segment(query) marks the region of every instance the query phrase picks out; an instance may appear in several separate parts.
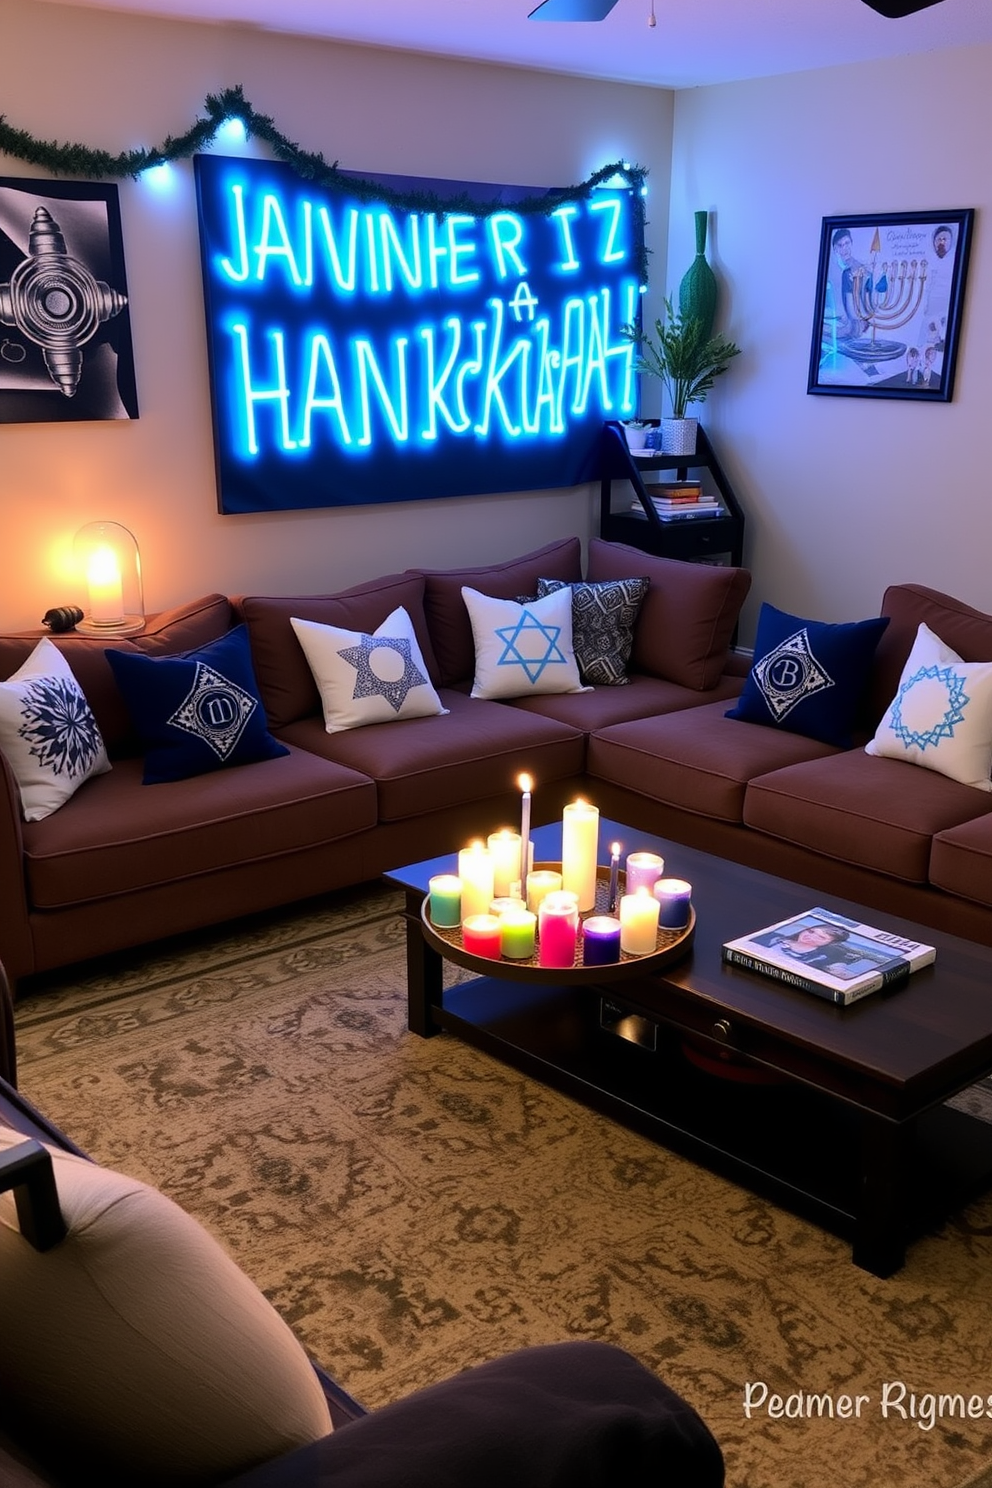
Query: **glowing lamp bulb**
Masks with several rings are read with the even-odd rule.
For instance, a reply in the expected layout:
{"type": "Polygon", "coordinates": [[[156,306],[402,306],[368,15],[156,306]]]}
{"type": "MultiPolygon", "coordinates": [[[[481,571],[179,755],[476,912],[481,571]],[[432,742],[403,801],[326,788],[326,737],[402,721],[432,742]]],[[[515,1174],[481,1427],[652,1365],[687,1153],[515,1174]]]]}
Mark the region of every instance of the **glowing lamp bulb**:
{"type": "Polygon", "coordinates": [[[95,548],[89,559],[86,574],[90,603],[90,617],[94,622],[102,624],[120,624],[124,617],[123,584],[117,556],[108,545],[95,548]]]}

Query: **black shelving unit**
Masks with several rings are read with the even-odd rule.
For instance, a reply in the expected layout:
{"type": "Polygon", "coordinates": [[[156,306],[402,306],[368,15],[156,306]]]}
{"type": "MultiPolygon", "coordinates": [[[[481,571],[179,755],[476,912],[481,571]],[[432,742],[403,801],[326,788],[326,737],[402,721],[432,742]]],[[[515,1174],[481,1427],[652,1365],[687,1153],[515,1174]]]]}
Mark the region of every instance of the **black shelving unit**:
{"type": "Polygon", "coordinates": [[[743,564],[744,514],[702,427],[698,428],[696,453],[692,456],[674,455],[651,451],[635,456],[629,451],[621,423],[611,421],[604,424],[600,464],[601,486],[600,536],[611,541],[622,542],[660,556],[700,562],[743,564]],[[718,494],[723,508],[705,516],[679,516],[666,520],[659,516],[650,497],[650,485],[643,478],[648,471],[667,471],[677,480],[699,477],[705,490],[718,494]],[[614,481],[629,480],[639,504],[639,510],[614,511],[614,481]]]}

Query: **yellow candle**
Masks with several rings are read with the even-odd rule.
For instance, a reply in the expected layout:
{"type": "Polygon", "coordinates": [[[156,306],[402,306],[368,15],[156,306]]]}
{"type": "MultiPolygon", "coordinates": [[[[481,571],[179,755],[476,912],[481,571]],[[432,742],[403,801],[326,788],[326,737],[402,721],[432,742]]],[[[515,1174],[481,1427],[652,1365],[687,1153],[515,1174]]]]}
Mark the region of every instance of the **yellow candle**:
{"type": "Polygon", "coordinates": [[[494,896],[493,888],[494,882],[492,857],[481,841],[476,841],[458,853],[458,876],[461,881],[461,906],[462,924],[469,917],[488,914],[490,904],[494,896]]]}
{"type": "Polygon", "coordinates": [[[504,897],[513,893],[513,886],[520,880],[520,865],[521,843],[520,834],[505,828],[488,836],[488,849],[493,860],[494,880],[494,892],[497,897],[504,897]]]}
{"type": "Polygon", "coordinates": [[[578,800],[564,807],[562,842],[562,870],[563,888],[577,894],[580,913],[595,908],[596,894],[599,809],[582,800],[578,800]]]}
{"type": "Polygon", "coordinates": [[[538,870],[532,872],[528,875],[526,904],[528,910],[537,915],[541,903],[548,893],[560,891],[562,887],[562,874],[552,870],[538,870]]]}
{"type": "Polygon", "coordinates": [[[650,890],[642,888],[633,894],[623,896],[620,901],[621,948],[624,953],[640,956],[651,954],[656,950],[657,932],[660,906],[650,890]]]}

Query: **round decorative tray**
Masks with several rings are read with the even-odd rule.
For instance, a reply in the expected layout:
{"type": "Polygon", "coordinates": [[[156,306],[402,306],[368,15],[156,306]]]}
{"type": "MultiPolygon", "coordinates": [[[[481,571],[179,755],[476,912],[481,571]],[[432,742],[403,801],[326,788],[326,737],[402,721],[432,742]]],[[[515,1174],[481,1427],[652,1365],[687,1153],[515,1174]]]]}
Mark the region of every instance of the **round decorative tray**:
{"type": "MultiPolygon", "coordinates": [[[[447,928],[434,925],[430,919],[429,895],[424,898],[421,913],[423,932],[427,942],[446,959],[471,971],[503,980],[598,985],[630,975],[649,975],[678,960],[688,952],[693,942],[696,918],[692,907],[688,925],[680,929],[658,928],[655,952],[637,956],[622,952],[620,962],[587,966],[582,963],[581,932],[577,944],[576,958],[573,968],[540,966],[537,952],[529,959],[495,958],[480,957],[464,949],[460,927],[447,928]]],[[[597,869],[596,907],[580,915],[580,922],[595,915],[608,915],[610,868],[600,865],[597,869]]],[[[532,871],[549,870],[561,872],[561,863],[535,863],[532,871]]],[[[625,873],[620,869],[618,880],[618,898],[625,890],[625,873]]]]}

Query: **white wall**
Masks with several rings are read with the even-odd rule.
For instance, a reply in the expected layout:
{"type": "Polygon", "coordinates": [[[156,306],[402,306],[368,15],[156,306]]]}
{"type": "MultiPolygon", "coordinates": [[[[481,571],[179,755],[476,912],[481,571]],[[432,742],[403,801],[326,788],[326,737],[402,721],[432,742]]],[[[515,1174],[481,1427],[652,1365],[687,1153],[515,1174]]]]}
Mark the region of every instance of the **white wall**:
{"type": "Polygon", "coordinates": [[[886,583],[912,581],[943,590],[983,610],[992,610],[992,482],[988,471],[992,413],[989,349],[992,324],[992,243],[986,226],[992,191],[987,142],[992,137],[992,49],[986,46],[677,93],[668,281],[675,286],[693,256],[692,211],[710,209],[713,263],[725,292],[718,324],[745,349],[701,411],[749,515],[745,560],[755,576],[741,637],[750,640],[760,598],[813,618],[849,621],[877,613],[886,583]],[[924,407],[909,401],[806,395],[821,221],[824,216],[965,207],[978,209],[953,401],[924,407]]]}
{"type": "MultiPolygon", "coordinates": [[[[224,592],[327,592],[384,572],[418,564],[479,563],[515,554],[574,531],[585,539],[597,515],[591,488],[245,517],[217,515],[198,242],[191,165],[185,164],[172,195],[156,195],[145,181],[120,185],[140,414],[139,420],[65,425],[0,425],[0,627],[36,626],[45,608],[80,597],[70,563],[71,537],[82,524],[102,518],[123,522],[139,538],[149,612],[214,589],[224,592]]],[[[608,161],[626,157],[650,171],[649,242],[659,263],[666,239],[673,100],[669,92],[313,42],[240,26],[201,26],[13,0],[0,0],[0,109],[8,124],[40,137],[118,152],[184,133],[209,94],[240,83],[256,112],[270,115],[281,133],[349,170],[542,185],[578,183],[608,161]]],[[[37,176],[41,173],[0,155],[0,175],[37,176]]]]}

